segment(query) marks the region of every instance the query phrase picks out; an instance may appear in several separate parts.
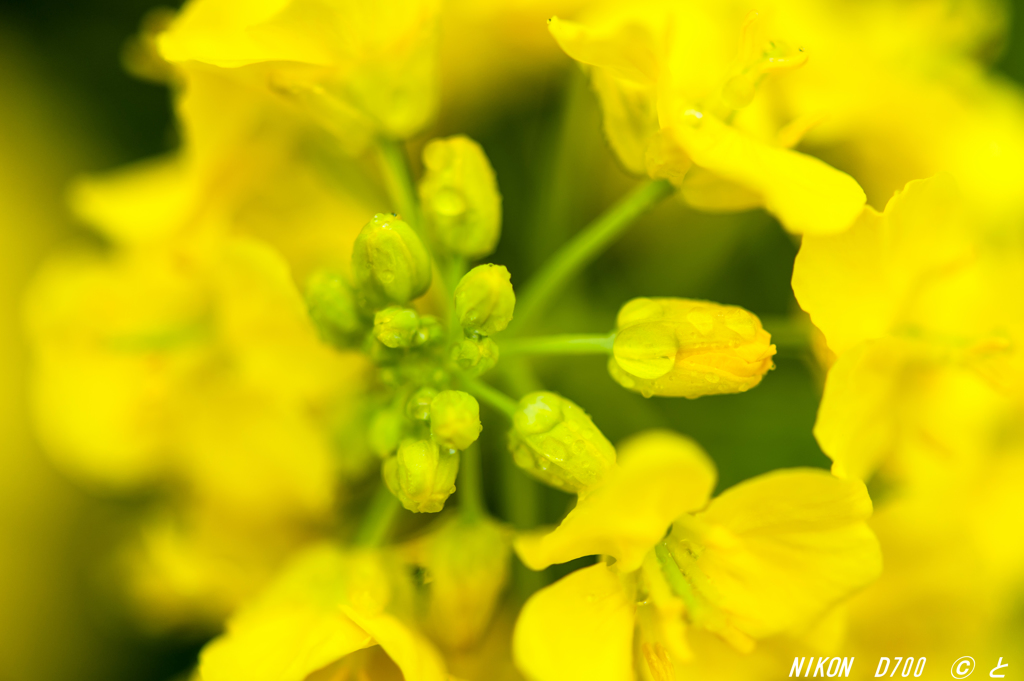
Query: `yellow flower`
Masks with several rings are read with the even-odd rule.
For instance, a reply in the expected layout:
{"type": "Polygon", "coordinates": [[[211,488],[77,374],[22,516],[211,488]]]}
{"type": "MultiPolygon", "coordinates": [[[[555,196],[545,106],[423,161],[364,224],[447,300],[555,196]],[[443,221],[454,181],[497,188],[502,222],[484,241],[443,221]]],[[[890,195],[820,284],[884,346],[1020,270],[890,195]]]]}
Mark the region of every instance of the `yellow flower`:
{"type": "Polygon", "coordinates": [[[742,652],[752,650],[755,640],[807,626],[828,609],[878,576],[882,562],[876,539],[865,523],[872,510],[864,485],[810,469],[779,470],[741,483],[708,502],[715,475],[713,465],[693,442],[669,432],[657,431],[635,437],[620,447],[620,467],[583,496],[559,527],[545,535],[528,535],[516,541],[516,551],[532,568],[600,552],[614,559],[578,571],[534,595],[523,608],[513,640],[517,663],[529,679],[631,679],[636,668],[658,679],[674,678],[693,655],[685,640],[688,627],[714,633],[742,652]],[[641,656],[634,658],[634,629],[641,656]]]}
{"type": "Polygon", "coordinates": [[[390,0],[368,4],[319,0],[192,0],[158,41],[160,52],[171,63],[197,62],[238,72],[237,78],[255,78],[258,87],[270,87],[326,123],[354,152],[378,133],[404,139],[421,130],[432,119],[437,105],[436,22],[438,3],[434,0],[390,0]]]}
{"type": "Polygon", "coordinates": [[[613,378],[624,387],[642,393],[646,398],[655,395],[694,398],[705,395],[743,392],[759,384],[765,373],[774,366],[771,359],[775,353],[775,347],[756,316],[742,308],[679,298],[637,298],[624,305],[618,314],[616,335],[609,370],[613,378]]]}
{"type": "Polygon", "coordinates": [[[321,543],[297,555],[267,589],[229,618],[225,634],[206,646],[200,656],[200,673],[205,681],[264,681],[303,681],[316,672],[333,664],[343,665],[353,653],[379,645],[408,681],[446,681],[444,660],[428,640],[394,611],[407,606],[410,595],[397,567],[386,555],[371,551],[343,551],[332,545],[321,543]]]}
{"type": "Polygon", "coordinates": [[[778,217],[786,229],[798,233],[834,233],[846,229],[866,202],[863,191],[851,177],[812,157],[790,150],[808,124],[760,99],[758,89],[767,76],[802,66],[808,57],[798,46],[781,42],[777,29],[753,12],[743,21],[741,10],[732,4],[652,2],[611,4],[579,23],[552,18],[549,29],[565,52],[587,67],[603,109],[605,134],[622,163],[632,172],[667,178],[680,187],[684,198],[695,207],[716,210],[741,210],[760,205],[778,217]]]}
{"type": "Polygon", "coordinates": [[[952,478],[893,490],[880,501],[870,524],[877,534],[887,560],[883,577],[849,602],[846,653],[876,659],[894,646],[914,650],[917,656],[959,658],[966,648],[978,656],[992,654],[993,660],[1020,645],[1020,639],[1012,639],[1012,622],[1020,616],[1007,594],[1019,593],[1024,584],[1024,550],[1014,538],[1024,522],[1024,501],[1019,492],[1024,480],[1024,441],[1019,430],[1014,434],[1004,433],[999,455],[990,459],[985,467],[952,478]]]}
{"type": "Polygon", "coordinates": [[[333,352],[317,340],[285,262],[270,247],[248,238],[233,238],[216,254],[175,249],[147,251],[128,249],[105,255],[89,252],[70,252],[53,257],[37,276],[27,300],[28,329],[33,351],[32,393],[39,437],[48,454],[65,470],[97,490],[127,492],[165,484],[181,490],[188,523],[150,544],[150,558],[133,561],[136,566],[154,565],[174,583],[173,573],[196,555],[193,588],[181,583],[182,604],[170,604],[172,588],[155,600],[149,587],[140,587],[144,602],[154,603],[153,619],[187,620],[188,602],[197,606],[195,614],[206,622],[226,615],[236,598],[254,588],[254,583],[235,579],[236,591],[223,590],[220,597],[202,602],[189,590],[201,591],[222,578],[220,554],[252,556],[254,576],[267,570],[309,535],[309,526],[327,519],[334,505],[335,476],[363,454],[352,441],[342,451],[333,451],[327,432],[335,413],[349,411],[364,381],[365,361],[355,355],[333,352]],[[240,544],[228,549],[228,541],[208,552],[214,535],[236,536],[240,544]]]}
{"type": "Polygon", "coordinates": [[[122,247],[151,246],[185,239],[191,249],[215,249],[226,235],[249,234],[272,245],[291,264],[297,282],[304,282],[317,268],[329,265],[347,270],[354,239],[380,199],[374,186],[361,187],[358,194],[324,170],[318,158],[345,172],[353,172],[346,160],[325,144],[314,154],[309,151],[309,125],[302,125],[286,107],[219,70],[193,65],[181,68],[185,84],[175,98],[184,141],[181,149],[166,157],[152,159],[77,181],[71,191],[72,210],[84,221],[122,247]]]}
{"type": "Polygon", "coordinates": [[[1006,41],[1006,6],[1001,3],[930,0],[919,3],[859,3],[842,7],[819,0],[788,0],[770,3],[765,11],[803,40],[811,59],[805,68],[778,82],[778,93],[794,111],[820,113],[819,122],[809,129],[800,147],[851,173],[863,185],[871,205],[880,208],[910,180],[953,171],[980,227],[1003,229],[1019,222],[1024,212],[1024,199],[1013,182],[1024,170],[1024,98],[1019,86],[990,71],[994,55],[991,46],[1006,41]]]}
{"type": "Polygon", "coordinates": [[[1024,316],[1014,301],[1014,291],[1024,284],[1024,252],[1018,243],[1002,244],[983,238],[963,211],[951,178],[941,176],[911,183],[891,200],[882,214],[868,208],[850,231],[842,235],[805,237],[794,267],[793,284],[798,301],[821,331],[837,359],[830,369],[815,431],[824,451],[834,460],[836,473],[866,479],[881,467],[900,479],[920,478],[919,474],[957,475],[958,466],[984,461],[986,444],[1020,408],[1023,382],[1021,345],[1024,316]]]}

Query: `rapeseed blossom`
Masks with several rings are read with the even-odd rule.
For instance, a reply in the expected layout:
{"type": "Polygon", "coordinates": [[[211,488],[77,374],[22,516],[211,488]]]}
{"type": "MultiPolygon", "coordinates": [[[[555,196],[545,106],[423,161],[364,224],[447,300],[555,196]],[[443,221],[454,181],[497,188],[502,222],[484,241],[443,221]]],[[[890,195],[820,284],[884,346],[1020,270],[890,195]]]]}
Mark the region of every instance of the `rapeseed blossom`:
{"type": "Polygon", "coordinates": [[[237,80],[292,100],[313,119],[323,122],[353,151],[360,150],[378,133],[405,139],[426,126],[437,107],[436,30],[438,3],[433,0],[392,1],[366,5],[308,0],[254,3],[218,0],[191,3],[157,40],[160,55],[172,64],[192,62],[235,71],[237,80]]]}
{"type": "Polygon", "coordinates": [[[930,467],[928,451],[941,458],[941,468],[951,475],[985,461],[985,433],[1019,412],[1018,394],[1021,377],[1016,371],[1023,318],[1012,301],[1024,274],[1024,255],[1019,244],[997,244],[972,227],[970,214],[963,213],[952,178],[944,176],[912,183],[892,199],[881,215],[869,208],[848,233],[834,237],[807,237],[794,267],[793,289],[837,357],[829,372],[815,433],[839,473],[866,479],[882,466],[898,477],[917,477],[914,466],[930,467]]]}
{"type": "Polygon", "coordinates": [[[207,681],[367,679],[589,679],[778,678],[794,654],[879,656],[898,644],[938,658],[967,641],[996,655],[1023,592],[1024,454],[1024,250],[1015,148],[1023,148],[1021,94],[984,73],[983,49],[999,35],[1000,12],[987,2],[842,5],[815,0],[507,3],[482,8],[454,0],[390,0],[365,6],[346,0],[193,0],[148,27],[134,54],[137,69],[166,81],[174,92],[182,144],[173,154],[75,182],[70,205],[99,239],[62,248],[39,268],[24,305],[33,357],[32,400],[39,440],[62,471],[96,493],[133,499],[146,508],[116,560],[144,623],[206,636],[194,675],[207,681]],[[659,247],[701,212],[739,213],[762,208],[799,242],[790,290],[761,295],[759,272],[788,275],[793,243],[758,241],[751,215],[729,218],[720,234],[692,240],[716,264],[715,243],[748,242],[755,263],[722,270],[719,285],[691,286],[679,271],[659,272],[611,245],[633,225],[659,247]],[[792,357],[815,354],[825,379],[811,450],[810,420],[802,421],[792,357]],[[571,156],[583,123],[603,132],[612,154],[571,156]],[[568,56],[582,67],[597,98],[592,104],[567,75],[568,56]],[[557,106],[548,102],[539,72],[566,88],[557,106]],[[721,444],[739,434],[758,444],[751,456],[721,444]],[[641,180],[616,201],[604,193],[632,182],[615,165],[641,180]],[[600,204],[572,206],[588,181],[600,204]],[[498,54],[508,44],[523,45],[521,66],[498,54]],[[504,127],[518,116],[532,121],[507,140],[504,127]],[[563,215],[590,217],[607,208],[575,233],[563,215]],[[716,443],[705,451],[675,420],[716,443]],[[575,280],[585,293],[552,306],[575,280]],[[800,306],[808,316],[759,314],[800,306]]]}
{"type": "Polygon", "coordinates": [[[963,645],[962,622],[971,620],[975,647],[989,649],[1013,616],[998,595],[1019,588],[1024,560],[1006,539],[1024,519],[1024,507],[1016,490],[1022,482],[1022,451],[1019,359],[1021,316],[1013,302],[1024,276],[1021,242],[994,238],[967,206],[948,175],[911,183],[879,213],[869,208],[849,232],[835,238],[805,238],[794,270],[793,289],[834,352],[814,432],[837,474],[869,480],[880,489],[889,488],[874,524],[891,560],[876,589],[855,600],[850,608],[851,643],[874,655],[885,637],[902,639],[919,650],[941,655],[963,645]],[[941,576],[943,571],[976,574],[977,582],[960,590],[948,609],[928,619],[927,635],[921,631],[922,602],[935,598],[949,599],[941,576]],[[946,547],[949,533],[964,538],[956,551],[946,547]],[[937,535],[929,529],[934,522],[945,529],[937,535]]]}
{"type": "Polygon", "coordinates": [[[534,595],[523,608],[514,639],[517,661],[530,679],[634,679],[634,670],[656,679],[683,678],[685,665],[695,654],[687,643],[687,629],[703,629],[718,635],[740,651],[752,651],[756,640],[807,624],[836,603],[877,577],[882,564],[876,540],[865,522],[872,509],[864,486],[812,470],[783,470],[749,480],[708,502],[716,478],[713,465],[695,443],[670,432],[641,433],[620,447],[621,467],[581,494],[578,503],[558,528],[546,534],[518,538],[515,548],[527,565],[536,569],[589,554],[602,554],[614,559],[578,571],[534,595]],[[634,627],[637,631],[639,652],[634,660],[634,627]]]}
{"type": "Polygon", "coordinates": [[[684,199],[698,207],[739,210],[763,205],[793,232],[834,233],[847,228],[865,202],[865,195],[854,179],[816,159],[789,149],[811,121],[794,116],[779,123],[782,113],[755,102],[763,81],[804,65],[809,55],[783,36],[771,35],[772,27],[754,11],[744,19],[734,4],[648,2],[609,5],[584,24],[553,19],[549,28],[567,54],[590,67],[594,87],[601,100],[608,140],[629,171],[667,178],[680,187],[684,199]]]}

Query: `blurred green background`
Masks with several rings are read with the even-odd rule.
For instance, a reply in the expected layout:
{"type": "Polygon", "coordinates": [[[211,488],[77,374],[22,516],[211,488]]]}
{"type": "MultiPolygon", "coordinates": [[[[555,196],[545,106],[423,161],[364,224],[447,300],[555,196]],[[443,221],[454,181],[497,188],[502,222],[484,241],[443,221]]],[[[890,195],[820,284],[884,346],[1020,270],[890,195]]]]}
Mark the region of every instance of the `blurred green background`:
{"type": "MultiPolygon", "coordinates": [[[[168,679],[189,671],[201,641],[149,638],[135,630],[116,600],[117,586],[105,580],[107,560],[130,525],[135,507],[130,502],[93,498],[52,470],[33,444],[24,395],[26,352],[19,335],[19,297],[30,274],[47,249],[81,231],[64,209],[65,185],[78,173],[105,169],[171,150],[177,143],[167,88],[131,77],[122,69],[121,50],[153,3],[148,0],[0,0],[0,375],[4,376],[0,396],[0,681],[168,679]]],[[[696,214],[673,202],[657,208],[597,262],[547,316],[544,324],[552,333],[611,329],[619,305],[642,294],[685,296],[741,305],[765,317],[783,317],[796,309],[788,283],[796,244],[763,212],[726,216],[696,214]]],[[[595,215],[628,185],[628,177],[594,176],[611,158],[599,132],[597,106],[579,73],[566,59],[565,69],[496,115],[466,121],[457,116],[442,117],[433,134],[464,132],[481,142],[494,164],[505,201],[505,237],[493,260],[509,266],[516,284],[522,283],[550,251],[595,215]]],[[[762,386],[746,394],[693,401],[643,398],[622,390],[609,379],[602,359],[583,357],[536,363],[543,384],[582,403],[613,442],[645,426],[670,426],[697,439],[720,465],[720,488],[779,466],[828,464],[811,436],[820,381],[803,352],[784,349],[762,386]]],[[[1024,83],[1024,4],[1015,3],[1011,38],[995,67],[1009,77],[1024,83]]],[[[503,452],[500,423],[491,421],[487,468],[491,483],[503,469],[494,457],[503,452]]],[[[563,512],[568,498],[545,491],[549,520],[563,512]]],[[[498,510],[502,501],[493,493],[489,501],[498,510]]]]}

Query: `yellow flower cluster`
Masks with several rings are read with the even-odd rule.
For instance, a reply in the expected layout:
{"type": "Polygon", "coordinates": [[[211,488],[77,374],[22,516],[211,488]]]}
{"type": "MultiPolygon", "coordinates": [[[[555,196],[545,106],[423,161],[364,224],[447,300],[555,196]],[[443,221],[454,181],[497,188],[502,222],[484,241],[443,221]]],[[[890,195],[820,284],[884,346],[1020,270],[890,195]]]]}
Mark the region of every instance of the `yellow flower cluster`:
{"type": "Polygon", "coordinates": [[[173,86],[183,146],[172,155],[76,183],[71,206],[103,241],[57,252],[38,273],[25,304],[33,358],[32,397],[40,440],[62,470],[103,494],[151,495],[152,510],[123,554],[127,584],[144,618],[157,627],[200,626],[213,636],[201,653],[196,677],[210,681],[527,679],[609,681],[780,677],[790,654],[884,655],[899,646],[935,657],[950,653],[957,623],[972,622],[980,641],[1012,618],[1010,595],[1024,590],[1024,231],[1024,95],[988,76],[975,56],[1000,22],[988,2],[623,0],[550,6],[535,0],[484,8],[439,0],[192,0],[151,39],[152,58],[173,86]],[[607,383],[644,396],[702,398],[752,391],[774,367],[773,325],[742,307],[675,295],[624,301],[612,333],[527,336],[545,305],[642,214],[669,196],[705,212],[766,211],[800,242],[791,280],[795,298],[823,339],[824,392],[813,433],[833,468],[776,468],[716,492],[719,465],[693,440],[668,429],[644,430],[615,445],[601,430],[599,398],[545,390],[529,360],[536,355],[596,354],[607,359],[607,383]],[[527,20],[546,42],[529,59],[582,66],[597,97],[608,145],[623,167],[644,182],[563,245],[526,280],[488,258],[502,256],[502,181],[481,145],[464,135],[434,138],[468,97],[443,82],[452,59],[494,60],[518,25],[527,20]],[[577,497],[556,528],[543,527],[534,481],[577,497]],[[498,486],[518,513],[488,510],[498,486]],[[546,569],[574,562],[558,581],[546,569]],[[470,25],[466,39],[444,28],[470,25]],[[865,202],[889,200],[882,213],[865,202]]]}

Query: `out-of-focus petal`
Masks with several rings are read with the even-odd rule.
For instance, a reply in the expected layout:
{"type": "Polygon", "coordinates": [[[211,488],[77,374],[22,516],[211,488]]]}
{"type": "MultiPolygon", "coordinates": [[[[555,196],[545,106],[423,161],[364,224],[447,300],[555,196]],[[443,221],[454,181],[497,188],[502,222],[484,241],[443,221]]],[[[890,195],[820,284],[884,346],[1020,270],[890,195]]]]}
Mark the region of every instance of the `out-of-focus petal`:
{"type": "Polygon", "coordinates": [[[374,645],[374,639],[342,611],[341,604],[347,600],[349,566],[346,557],[334,547],[323,545],[311,549],[295,559],[279,578],[255,601],[244,607],[229,620],[226,633],[205,648],[200,657],[200,671],[205,681],[303,681],[308,675],[350,653],[374,645]]]}
{"type": "Polygon", "coordinates": [[[943,273],[969,257],[970,251],[959,229],[957,193],[952,179],[944,174],[931,179],[911,182],[891,199],[882,215],[867,207],[848,232],[832,235],[806,234],[794,266],[793,289],[800,304],[824,334],[831,349],[839,355],[865,340],[881,337],[893,331],[900,318],[909,312],[932,276],[943,273]]]}
{"type": "MultiPolygon", "coordinates": [[[[691,565],[702,573],[706,586],[696,589],[725,617],[725,624],[758,639],[806,624],[833,605],[878,577],[881,570],[881,555],[877,540],[865,522],[873,510],[870,499],[862,482],[837,478],[823,471],[811,469],[789,469],[766,474],[730,488],[712,501],[707,510],[695,516],[695,525],[704,549],[693,558],[674,545],[672,553],[685,575],[691,565]]],[[[686,544],[695,528],[686,523],[677,523],[671,536],[686,544]]]]}
{"type": "Polygon", "coordinates": [[[619,570],[626,571],[638,570],[647,552],[664,536],[670,523],[680,515],[700,509],[706,504],[717,478],[714,465],[700,447],[690,439],[671,432],[658,430],[640,434],[623,443],[620,449],[621,465],[610,472],[602,483],[582,495],[576,506],[553,532],[522,535],[515,543],[516,551],[527,566],[537,570],[583,556],[596,554],[615,556],[619,570]]]}
{"type": "Polygon", "coordinates": [[[533,595],[522,608],[513,636],[513,653],[517,666],[530,681],[630,681],[634,678],[632,666],[633,633],[635,620],[634,598],[617,574],[602,563],[577,571],[533,595]]]}
{"type": "MultiPolygon", "coordinates": [[[[788,231],[799,234],[834,234],[847,229],[862,211],[866,198],[862,189],[852,177],[813,157],[794,151],[761,143],[719,120],[712,115],[685,111],[673,121],[670,128],[678,143],[695,164],[721,179],[759,197],[766,210],[775,215],[788,231]]],[[[716,189],[703,200],[700,184],[692,184],[686,193],[698,204],[713,205],[713,201],[720,199],[721,189],[716,189]]]]}

